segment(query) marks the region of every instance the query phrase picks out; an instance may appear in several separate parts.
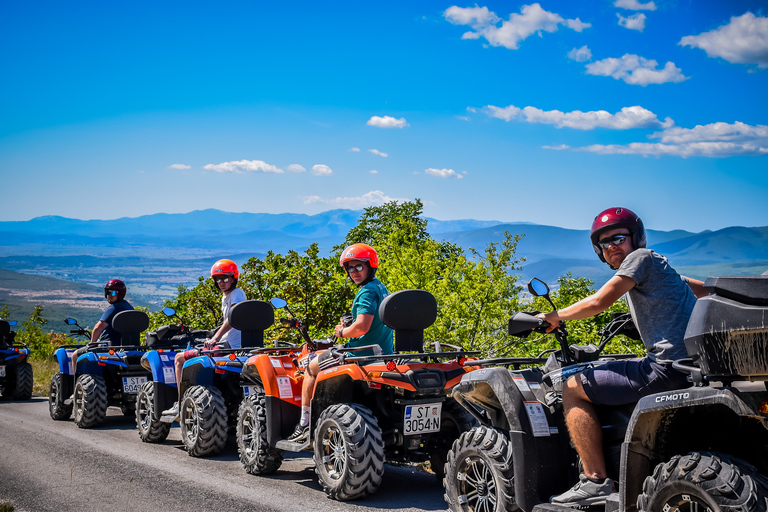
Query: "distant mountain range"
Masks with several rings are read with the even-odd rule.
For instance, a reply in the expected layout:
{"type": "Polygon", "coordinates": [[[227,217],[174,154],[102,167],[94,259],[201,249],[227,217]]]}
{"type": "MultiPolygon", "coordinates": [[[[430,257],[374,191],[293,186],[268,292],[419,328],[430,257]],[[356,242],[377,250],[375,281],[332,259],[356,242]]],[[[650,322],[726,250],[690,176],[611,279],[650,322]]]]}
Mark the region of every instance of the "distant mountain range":
{"type": "MultiPolygon", "coordinates": [[[[159,214],[112,220],[80,220],[54,216],[40,217],[28,221],[0,222],[0,268],[21,272],[40,274],[97,285],[110,275],[123,275],[136,281],[146,297],[169,297],[178,284],[195,285],[197,276],[206,274],[208,262],[223,257],[229,257],[240,263],[252,256],[263,256],[269,250],[282,253],[292,249],[302,251],[315,241],[324,252],[339,244],[362,215],[363,211],[333,210],[314,215],[231,213],[210,209],[181,214],[159,214]]],[[[599,286],[613,273],[595,257],[586,231],[525,223],[505,223],[494,221],[463,220],[443,221],[428,218],[428,230],[433,237],[482,251],[489,243],[501,241],[504,231],[525,235],[518,245],[517,255],[525,258],[521,278],[537,276],[550,282],[570,271],[574,276],[589,277],[599,286]]],[[[729,227],[722,230],[693,233],[681,230],[669,231],[650,230],[648,234],[649,247],[668,257],[673,267],[693,277],[705,278],[709,275],[737,275],[761,273],[768,268],[768,227],[729,227]]]]}

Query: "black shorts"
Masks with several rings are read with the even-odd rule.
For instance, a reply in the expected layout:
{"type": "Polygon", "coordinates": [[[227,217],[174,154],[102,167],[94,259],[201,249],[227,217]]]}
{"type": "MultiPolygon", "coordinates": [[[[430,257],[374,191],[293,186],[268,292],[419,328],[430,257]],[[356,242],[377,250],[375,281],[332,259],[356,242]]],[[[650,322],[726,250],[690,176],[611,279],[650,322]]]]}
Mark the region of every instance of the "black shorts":
{"type": "Polygon", "coordinates": [[[332,349],[325,350],[319,353],[317,357],[318,365],[321,371],[330,368],[337,366],[341,364],[340,352],[338,350],[343,349],[343,346],[338,345],[332,348],[338,349],[336,350],[330,350],[332,349]]]}
{"type": "Polygon", "coordinates": [[[661,365],[647,358],[634,359],[609,362],[583,371],[581,375],[581,381],[586,394],[590,401],[595,404],[606,405],[622,405],[636,402],[645,396],[661,392],[685,388],[691,385],[687,380],[687,375],[675,370],[669,365],[661,365]]]}

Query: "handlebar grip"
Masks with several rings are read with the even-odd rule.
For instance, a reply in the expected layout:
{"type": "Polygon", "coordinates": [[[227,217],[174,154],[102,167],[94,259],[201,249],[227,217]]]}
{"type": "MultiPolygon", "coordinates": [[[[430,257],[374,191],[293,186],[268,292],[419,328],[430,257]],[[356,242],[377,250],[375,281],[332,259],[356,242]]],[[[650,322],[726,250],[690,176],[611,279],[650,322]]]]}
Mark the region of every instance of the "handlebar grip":
{"type": "Polygon", "coordinates": [[[70,330],[70,333],[73,334],[77,334],[81,331],[77,330],[70,330]]]}

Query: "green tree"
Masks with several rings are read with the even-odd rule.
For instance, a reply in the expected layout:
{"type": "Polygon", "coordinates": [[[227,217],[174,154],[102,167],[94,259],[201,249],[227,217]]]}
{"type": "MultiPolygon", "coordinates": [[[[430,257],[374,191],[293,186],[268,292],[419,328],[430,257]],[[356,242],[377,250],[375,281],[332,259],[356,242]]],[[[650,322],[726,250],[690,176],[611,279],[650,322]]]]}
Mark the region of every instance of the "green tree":
{"type": "Polygon", "coordinates": [[[38,304],[34,307],[33,311],[28,320],[24,321],[21,326],[16,332],[16,341],[27,345],[31,352],[31,358],[41,360],[46,360],[51,358],[56,347],[51,342],[51,335],[43,331],[43,326],[48,322],[42,315],[44,307],[38,304]]]}

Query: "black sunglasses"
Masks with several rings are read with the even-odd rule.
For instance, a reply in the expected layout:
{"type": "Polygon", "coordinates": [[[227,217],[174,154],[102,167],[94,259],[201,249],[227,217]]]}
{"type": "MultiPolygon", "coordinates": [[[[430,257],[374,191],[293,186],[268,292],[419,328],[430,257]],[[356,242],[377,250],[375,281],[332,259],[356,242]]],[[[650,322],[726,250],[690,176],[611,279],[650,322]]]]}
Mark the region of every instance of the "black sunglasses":
{"type": "Polygon", "coordinates": [[[362,272],[365,267],[363,264],[358,264],[354,265],[348,265],[346,268],[348,272],[352,272],[353,270],[358,272],[362,272]]]}
{"type": "Polygon", "coordinates": [[[215,277],[214,280],[217,283],[226,283],[228,282],[230,278],[228,277],[215,277]]]}
{"type": "Polygon", "coordinates": [[[612,246],[618,246],[624,243],[626,239],[631,235],[628,234],[618,234],[598,241],[598,245],[603,249],[607,249],[612,246]]]}
{"type": "Polygon", "coordinates": [[[116,296],[117,296],[118,292],[117,290],[105,290],[105,297],[116,296]]]}

